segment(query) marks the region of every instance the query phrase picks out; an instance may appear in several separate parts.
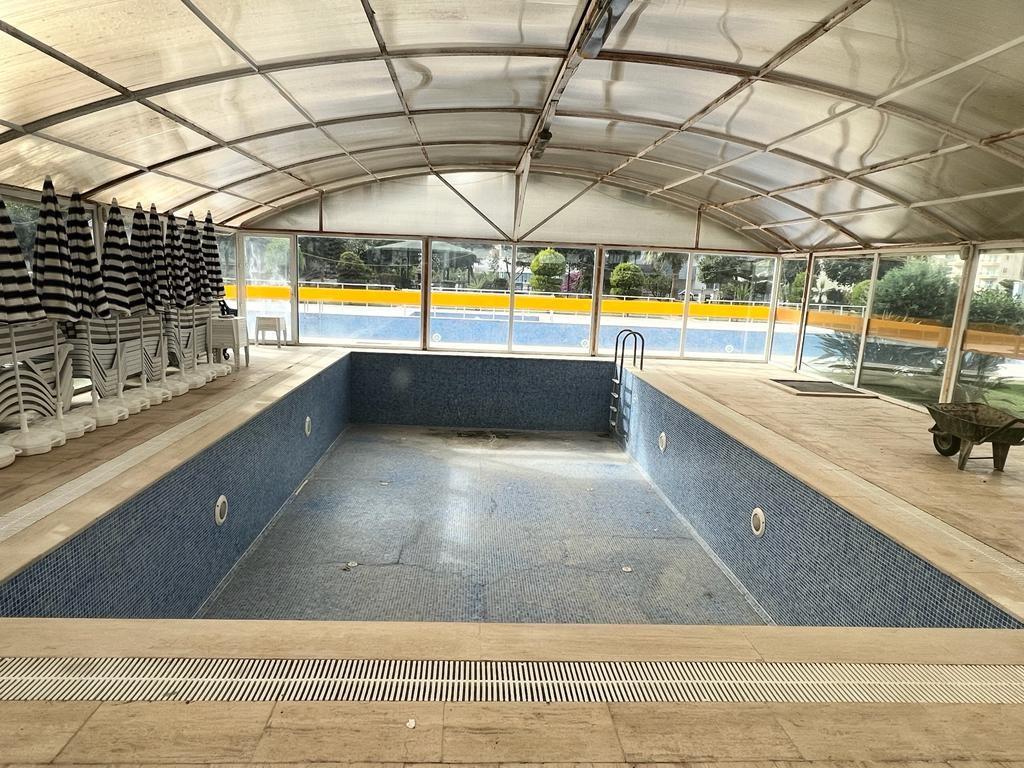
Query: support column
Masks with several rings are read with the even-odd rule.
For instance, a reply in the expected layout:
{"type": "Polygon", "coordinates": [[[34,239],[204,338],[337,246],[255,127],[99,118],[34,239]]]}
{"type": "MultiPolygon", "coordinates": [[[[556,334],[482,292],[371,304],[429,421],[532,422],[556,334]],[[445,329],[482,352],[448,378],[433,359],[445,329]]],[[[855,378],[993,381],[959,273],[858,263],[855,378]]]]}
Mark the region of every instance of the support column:
{"type": "Polygon", "coordinates": [[[880,265],[880,254],[876,253],[873,260],[868,294],[862,326],[862,331],[855,368],[853,387],[860,387],[862,370],[871,316],[873,311],[873,306],[880,265]]]}
{"type": "Polygon", "coordinates": [[[597,356],[599,347],[600,320],[601,310],[601,299],[603,292],[603,287],[605,256],[605,250],[603,246],[598,245],[595,249],[594,274],[592,280],[592,286],[593,290],[590,327],[591,332],[589,350],[589,355],[593,357],[597,356]]]}
{"type": "Polygon", "coordinates": [[[809,312],[809,299],[812,281],[814,276],[815,258],[814,253],[808,253],[805,270],[805,281],[803,293],[800,319],[798,327],[797,340],[793,369],[795,373],[800,370],[809,312]]]}
{"type": "Polygon", "coordinates": [[[960,254],[965,263],[962,272],[957,301],[951,326],[945,366],[940,393],[940,402],[952,402],[960,370],[963,348],[969,317],[972,296],[979,266],[979,249],[975,243],[963,247],[960,254]]]}
{"type": "Polygon", "coordinates": [[[430,350],[430,340],[429,336],[430,330],[429,323],[431,303],[432,268],[432,238],[427,237],[422,239],[421,262],[420,343],[420,350],[430,350]]]}

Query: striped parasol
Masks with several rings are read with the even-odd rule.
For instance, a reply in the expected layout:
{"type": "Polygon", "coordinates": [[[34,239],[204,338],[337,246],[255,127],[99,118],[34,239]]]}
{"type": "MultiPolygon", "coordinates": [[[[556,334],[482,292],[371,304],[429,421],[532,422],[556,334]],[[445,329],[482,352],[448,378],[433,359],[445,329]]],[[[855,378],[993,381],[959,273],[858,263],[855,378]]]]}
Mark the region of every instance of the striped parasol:
{"type": "Polygon", "coordinates": [[[201,245],[212,296],[214,300],[223,298],[225,294],[223,278],[212,213],[208,211],[205,218],[202,233],[202,241],[201,245]]]}
{"type": "Polygon", "coordinates": [[[111,310],[104,287],[102,272],[93,237],[93,228],[78,191],[72,194],[66,220],[68,247],[74,278],[76,304],[85,329],[89,363],[89,374],[92,381],[91,394],[92,402],[86,412],[100,426],[110,426],[128,417],[127,408],[105,400],[101,402],[96,384],[98,377],[93,347],[90,320],[94,318],[110,318],[111,310]]]}
{"type": "Polygon", "coordinates": [[[165,308],[172,306],[172,290],[171,277],[165,249],[163,229],[161,225],[155,204],[152,204],[150,209],[148,222],[149,226],[150,243],[158,301],[158,306],[165,308]]]}
{"type": "Polygon", "coordinates": [[[140,286],[147,311],[154,312],[159,308],[159,290],[153,258],[150,228],[145,212],[140,202],[136,207],[133,214],[130,245],[132,261],[139,279],[140,286]]]}
{"type": "Polygon", "coordinates": [[[35,290],[10,217],[3,201],[0,199],[0,323],[9,324],[38,321],[45,319],[45,314],[35,290]]]}
{"type": "Polygon", "coordinates": [[[175,307],[182,309],[192,304],[195,299],[194,289],[188,264],[183,247],[181,234],[177,226],[177,222],[173,214],[169,213],[167,217],[167,225],[164,245],[166,260],[171,277],[172,293],[172,302],[175,307]]]}
{"type": "Polygon", "coordinates": [[[204,255],[202,251],[201,238],[194,215],[189,213],[183,233],[182,241],[195,293],[195,303],[199,305],[208,305],[214,301],[212,289],[210,284],[204,255]]]}

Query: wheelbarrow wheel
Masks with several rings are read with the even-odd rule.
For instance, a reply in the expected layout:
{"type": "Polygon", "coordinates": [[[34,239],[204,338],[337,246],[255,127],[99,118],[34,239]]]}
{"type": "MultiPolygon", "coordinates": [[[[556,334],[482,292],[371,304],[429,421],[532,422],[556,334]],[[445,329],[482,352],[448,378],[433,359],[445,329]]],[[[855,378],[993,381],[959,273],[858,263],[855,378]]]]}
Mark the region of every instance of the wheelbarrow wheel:
{"type": "Polygon", "coordinates": [[[948,457],[954,456],[959,452],[961,445],[961,440],[954,435],[947,433],[933,433],[933,444],[936,450],[940,455],[948,457]]]}

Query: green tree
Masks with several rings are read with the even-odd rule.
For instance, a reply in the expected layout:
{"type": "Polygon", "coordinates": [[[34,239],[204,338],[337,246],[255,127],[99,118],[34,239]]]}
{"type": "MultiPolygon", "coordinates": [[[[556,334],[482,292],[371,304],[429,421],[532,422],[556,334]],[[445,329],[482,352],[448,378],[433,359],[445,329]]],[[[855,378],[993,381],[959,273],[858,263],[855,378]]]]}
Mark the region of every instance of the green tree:
{"type": "Polygon", "coordinates": [[[348,283],[364,283],[368,280],[370,273],[365,262],[360,256],[353,252],[349,251],[345,251],[340,256],[338,262],[337,274],[339,282],[348,283]]]}
{"type": "Polygon", "coordinates": [[[530,280],[531,289],[541,292],[556,292],[560,290],[562,283],[562,278],[566,271],[566,260],[563,254],[551,248],[546,248],[536,254],[530,264],[531,275],[530,280]]]}
{"type": "Polygon", "coordinates": [[[698,269],[698,278],[706,285],[722,285],[734,282],[741,277],[749,277],[751,269],[751,264],[749,260],[731,256],[710,254],[701,256],[698,269]]]}
{"type": "Polygon", "coordinates": [[[688,255],[684,253],[672,252],[648,252],[649,263],[657,269],[669,271],[671,279],[670,287],[666,294],[676,299],[683,288],[680,284],[681,280],[680,273],[688,263],[688,255]]]}
{"type": "Polygon", "coordinates": [[[851,286],[863,281],[870,279],[873,265],[872,259],[868,258],[858,259],[836,258],[821,259],[821,268],[827,277],[838,285],[851,286]]]}
{"type": "Polygon", "coordinates": [[[985,323],[1013,328],[1016,333],[1024,333],[1024,302],[1015,298],[1004,290],[993,288],[976,291],[972,296],[969,317],[971,325],[985,323]]]}
{"type": "Polygon", "coordinates": [[[658,272],[654,272],[646,275],[644,286],[647,292],[651,295],[657,297],[668,297],[676,298],[676,294],[673,291],[673,280],[669,277],[658,272]]]}
{"type": "Polygon", "coordinates": [[[870,290],[871,279],[865,279],[855,284],[850,291],[849,302],[850,304],[863,306],[867,304],[868,295],[870,290]]]}
{"type": "Polygon", "coordinates": [[[611,294],[622,296],[641,296],[645,282],[644,272],[636,264],[629,262],[622,262],[615,267],[610,275],[611,294]]]}
{"type": "Polygon", "coordinates": [[[806,271],[801,271],[794,275],[788,287],[787,294],[787,301],[791,303],[801,303],[803,300],[804,289],[806,281],[806,271]]]}
{"type": "Polygon", "coordinates": [[[877,282],[873,310],[874,314],[947,322],[951,320],[956,299],[957,285],[949,276],[946,268],[925,260],[912,260],[892,269],[877,282]]]}

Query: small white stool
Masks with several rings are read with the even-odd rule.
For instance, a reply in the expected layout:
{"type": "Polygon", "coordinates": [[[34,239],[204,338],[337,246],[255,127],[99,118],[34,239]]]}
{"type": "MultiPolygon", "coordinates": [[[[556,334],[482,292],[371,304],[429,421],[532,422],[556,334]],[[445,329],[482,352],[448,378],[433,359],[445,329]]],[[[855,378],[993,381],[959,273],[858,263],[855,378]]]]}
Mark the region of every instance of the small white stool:
{"type": "Polygon", "coordinates": [[[274,332],[276,337],[277,347],[280,347],[283,339],[284,331],[283,317],[262,317],[258,316],[256,319],[255,333],[257,345],[265,343],[265,338],[266,332],[270,331],[274,332]]]}

